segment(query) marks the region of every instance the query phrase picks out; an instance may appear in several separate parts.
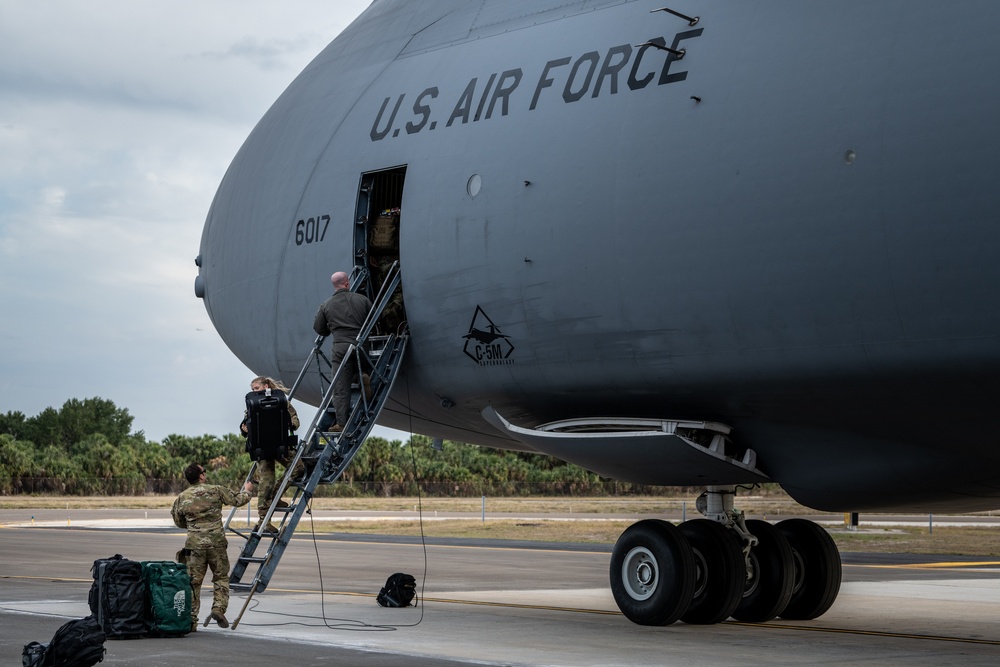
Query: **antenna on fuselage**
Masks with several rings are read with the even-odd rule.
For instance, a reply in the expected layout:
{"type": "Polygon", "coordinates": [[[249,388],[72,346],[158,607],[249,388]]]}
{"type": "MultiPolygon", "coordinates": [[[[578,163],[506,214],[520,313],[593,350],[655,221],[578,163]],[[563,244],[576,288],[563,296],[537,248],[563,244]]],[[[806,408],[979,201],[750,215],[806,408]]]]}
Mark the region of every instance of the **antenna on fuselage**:
{"type": "Polygon", "coordinates": [[[654,47],[660,50],[666,51],[674,55],[677,60],[683,59],[683,58],[687,50],[683,49],[678,50],[650,41],[649,41],[636,45],[636,48],[647,47],[654,47]]]}
{"type": "Polygon", "coordinates": [[[692,26],[696,25],[699,21],[701,17],[690,17],[673,10],[666,7],[652,10],[651,9],[650,13],[661,12],[659,11],[667,12],[673,15],[688,21],[689,25],[692,26]]]}

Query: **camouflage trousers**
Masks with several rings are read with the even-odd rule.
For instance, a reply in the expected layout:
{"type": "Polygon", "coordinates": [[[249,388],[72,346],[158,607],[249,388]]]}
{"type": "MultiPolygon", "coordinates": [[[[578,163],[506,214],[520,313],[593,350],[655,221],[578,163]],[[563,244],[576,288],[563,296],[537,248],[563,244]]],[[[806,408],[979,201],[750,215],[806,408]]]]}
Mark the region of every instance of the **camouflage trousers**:
{"type": "MultiPolygon", "coordinates": [[[[258,462],[257,467],[258,491],[258,501],[257,505],[258,513],[261,519],[265,516],[269,507],[274,499],[275,492],[277,488],[275,467],[276,461],[265,459],[258,462]]],[[[300,475],[304,470],[304,464],[300,461],[293,472],[293,475],[300,475]]],[[[278,461],[285,467],[290,461],[290,457],[278,461]]]]}
{"type": "Polygon", "coordinates": [[[212,569],[213,597],[212,610],[225,614],[228,607],[230,595],[229,582],[229,572],[230,564],[226,547],[217,547],[208,549],[194,549],[188,550],[186,561],[192,588],[192,622],[197,622],[200,610],[200,597],[201,587],[209,567],[212,569]]]}

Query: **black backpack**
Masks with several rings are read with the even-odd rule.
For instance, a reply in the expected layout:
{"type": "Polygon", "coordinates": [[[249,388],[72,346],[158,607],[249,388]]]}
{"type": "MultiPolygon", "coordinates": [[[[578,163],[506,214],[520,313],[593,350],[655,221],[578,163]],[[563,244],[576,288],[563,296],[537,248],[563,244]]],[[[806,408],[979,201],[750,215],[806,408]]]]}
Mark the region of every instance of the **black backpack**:
{"type": "Polygon", "coordinates": [[[45,667],[91,667],[104,659],[106,636],[100,625],[92,615],[85,618],[69,621],[57,630],[48,646],[44,662],[45,667]]]}
{"type": "Polygon", "coordinates": [[[34,641],[27,643],[23,648],[22,657],[22,667],[42,667],[46,656],[48,644],[44,644],[34,641]]]}
{"type": "Polygon", "coordinates": [[[246,451],[254,461],[284,459],[297,445],[297,438],[288,408],[287,394],[280,390],[267,389],[257,392],[250,392],[245,396],[247,416],[244,422],[248,429],[246,445],[246,451]]]}
{"type": "Polygon", "coordinates": [[[403,573],[394,573],[388,577],[385,586],[381,589],[376,598],[376,602],[383,607],[403,607],[410,606],[411,602],[415,597],[415,578],[411,575],[403,573]]]}

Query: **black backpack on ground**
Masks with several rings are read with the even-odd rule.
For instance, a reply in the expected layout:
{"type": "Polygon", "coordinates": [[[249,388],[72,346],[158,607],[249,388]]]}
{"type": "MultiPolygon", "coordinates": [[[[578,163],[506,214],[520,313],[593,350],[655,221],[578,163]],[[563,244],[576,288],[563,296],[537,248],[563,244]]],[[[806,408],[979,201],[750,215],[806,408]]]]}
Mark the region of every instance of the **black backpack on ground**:
{"type": "Polygon", "coordinates": [[[144,637],[148,630],[146,615],[146,595],[143,582],[141,564],[117,554],[112,558],[95,560],[92,570],[94,580],[88,596],[88,601],[92,614],[109,639],[144,637]]]}
{"type": "MultiPolygon", "coordinates": [[[[91,667],[104,659],[106,636],[97,620],[91,615],[85,618],[69,621],[58,629],[49,644],[42,664],[46,667],[91,667]]],[[[27,645],[25,651],[29,650],[27,645]]]]}
{"type": "Polygon", "coordinates": [[[381,588],[376,598],[376,602],[383,607],[403,607],[410,606],[411,602],[415,597],[415,578],[411,575],[403,573],[394,573],[388,577],[385,586],[381,588]]]}
{"type": "Polygon", "coordinates": [[[31,641],[23,647],[22,658],[22,667],[42,667],[47,653],[48,644],[43,644],[36,641],[31,641]]]}

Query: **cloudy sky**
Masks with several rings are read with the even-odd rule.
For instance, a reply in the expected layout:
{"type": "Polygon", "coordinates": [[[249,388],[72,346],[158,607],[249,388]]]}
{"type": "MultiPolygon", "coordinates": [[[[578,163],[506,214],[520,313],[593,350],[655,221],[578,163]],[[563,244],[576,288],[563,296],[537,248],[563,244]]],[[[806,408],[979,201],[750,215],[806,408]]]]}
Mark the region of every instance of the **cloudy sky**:
{"type": "Polygon", "coordinates": [[[90,0],[86,2],[13,0],[0,2],[0,413],[16,410],[30,416],[73,398],[102,397],[128,409],[135,419],[133,427],[157,442],[170,433],[221,435],[237,431],[251,374],[220,340],[193,289],[201,230],[214,193],[234,155],[259,118],[302,68],[369,4],[370,0],[272,2],[260,0],[90,0]]]}

